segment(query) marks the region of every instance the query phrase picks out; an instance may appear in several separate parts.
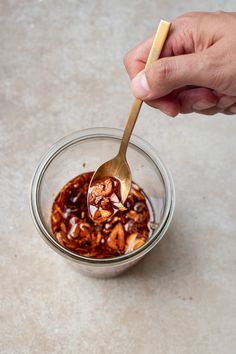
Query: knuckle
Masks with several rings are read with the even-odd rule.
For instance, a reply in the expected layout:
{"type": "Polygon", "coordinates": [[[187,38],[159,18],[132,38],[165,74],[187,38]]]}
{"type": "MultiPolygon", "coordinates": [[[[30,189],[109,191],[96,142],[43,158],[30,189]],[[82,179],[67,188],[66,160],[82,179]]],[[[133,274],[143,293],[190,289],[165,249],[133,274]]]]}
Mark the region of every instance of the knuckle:
{"type": "Polygon", "coordinates": [[[211,15],[214,17],[215,17],[216,21],[219,21],[220,19],[224,20],[225,25],[226,24],[231,22],[231,21],[235,22],[235,13],[228,12],[221,10],[219,10],[215,12],[211,15]]]}
{"type": "Polygon", "coordinates": [[[235,91],[233,85],[234,87],[233,83],[234,83],[236,78],[234,78],[232,77],[232,73],[229,71],[227,74],[223,68],[220,69],[222,70],[217,70],[219,71],[215,74],[214,83],[220,92],[221,92],[228,95],[233,95],[235,91]]]}
{"type": "Polygon", "coordinates": [[[158,81],[164,82],[170,77],[171,73],[171,66],[169,65],[167,60],[159,60],[157,63],[157,71],[158,81]]]}
{"type": "Polygon", "coordinates": [[[211,79],[212,87],[218,91],[223,93],[227,93],[229,84],[224,78],[225,75],[224,74],[222,69],[220,69],[216,71],[215,70],[213,74],[212,72],[211,79]]]}
{"type": "Polygon", "coordinates": [[[199,13],[193,12],[187,12],[185,13],[180,16],[176,18],[176,22],[177,21],[180,23],[185,23],[183,24],[190,23],[195,19],[199,17],[199,13]]]}
{"type": "Polygon", "coordinates": [[[203,72],[208,73],[205,77],[206,80],[210,87],[217,90],[221,87],[223,78],[222,75],[221,65],[219,65],[216,57],[209,53],[209,51],[207,51],[201,54],[201,67],[198,68],[203,72]]]}
{"type": "Polygon", "coordinates": [[[123,63],[126,68],[128,67],[128,64],[130,60],[130,52],[128,52],[124,55],[123,59],[123,63]]]}
{"type": "Polygon", "coordinates": [[[188,26],[188,25],[190,21],[189,17],[185,15],[180,15],[182,16],[177,17],[172,26],[172,27],[175,26],[177,28],[182,28],[184,25],[184,27],[188,26]]]}
{"type": "Polygon", "coordinates": [[[203,57],[204,69],[204,71],[209,74],[207,74],[208,80],[210,87],[224,94],[232,95],[234,90],[233,89],[233,83],[235,79],[236,81],[236,76],[232,74],[231,68],[226,68],[226,67],[222,65],[222,60],[221,55],[216,55],[214,51],[214,57],[211,52],[211,54],[207,54],[207,50],[203,57]]]}
{"type": "Polygon", "coordinates": [[[219,16],[219,15],[228,14],[224,11],[222,10],[218,10],[214,12],[214,15],[219,16]]]}
{"type": "Polygon", "coordinates": [[[132,61],[134,61],[133,49],[131,50],[124,55],[123,60],[124,65],[126,68],[127,69],[132,61]]]}

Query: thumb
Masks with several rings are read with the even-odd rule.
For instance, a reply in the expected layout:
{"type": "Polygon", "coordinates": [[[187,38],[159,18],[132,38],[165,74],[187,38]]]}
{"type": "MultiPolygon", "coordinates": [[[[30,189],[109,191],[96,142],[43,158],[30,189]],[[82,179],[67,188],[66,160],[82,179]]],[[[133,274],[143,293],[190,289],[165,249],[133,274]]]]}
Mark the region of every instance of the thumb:
{"type": "Polygon", "coordinates": [[[200,52],[199,53],[189,54],[162,58],[153,63],[149,68],[138,73],[133,79],[131,83],[131,88],[135,96],[144,100],[151,100],[159,98],[170,93],[175,89],[188,85],[201,86],[211,88],[212,81],[212,70],[208,69],[211,67],[207,55],[200,52]]]}

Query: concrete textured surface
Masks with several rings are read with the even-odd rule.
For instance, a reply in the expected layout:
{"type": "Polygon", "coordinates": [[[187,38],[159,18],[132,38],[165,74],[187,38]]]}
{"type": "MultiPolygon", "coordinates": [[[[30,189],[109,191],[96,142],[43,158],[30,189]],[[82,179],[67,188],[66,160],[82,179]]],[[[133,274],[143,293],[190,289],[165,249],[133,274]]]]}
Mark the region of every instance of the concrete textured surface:
{"type": "Polygon", "coordinates": [[[173,174],[177,195],[176,211],[170,229],[158,248],[131,270],[118,278],[103,280],[86,278],[74,270],[42,241],[31,220],[28,200],[31,177],[40,157],[56,140],[78,129],[96,126],[123,127],[132,97],[127,76],[122,61],[124,53],[153,31],[161,18],[172,19],[184,12],[192,10],[234,10],[235,0],[184,1],[146,1],[38,0],[0,0],[0,46],[0,142],[1,245],[0,353],[8,354],[39,353],[103,353],[220,354],[234,354],[236,346],[236,279],[235,275],[236,225],[236,162],[235,147],[236,117],[191,115],[170,119],[158,111],[144,106],[135,130],[136,134],[148,140],[156,149],[173,174]]]}

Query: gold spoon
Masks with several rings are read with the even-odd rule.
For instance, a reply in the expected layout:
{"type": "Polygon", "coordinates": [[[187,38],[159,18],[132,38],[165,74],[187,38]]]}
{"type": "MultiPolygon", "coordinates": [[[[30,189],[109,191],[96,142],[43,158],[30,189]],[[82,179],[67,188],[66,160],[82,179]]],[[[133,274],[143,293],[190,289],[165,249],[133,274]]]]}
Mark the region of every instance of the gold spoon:
{"type": "MultiPolygon", "coordinates": [[[[127,162],[126,157],[126,153],[131,134],[133,130],[135,124],[140,110],[143,102],[142,100],[136,98],[133,103],[123,135],[120,145],[119,153],[112,159],[102,164],[95,172],[90,182],[89,189],[99,180],[108,177],[112,177],[117,179],[120,181],[121,189],[121,200],[123,204],[127,198],[130,191],[132,178],[130,168],[127,162]]],[[[145,69],[147,68],[155,61],[159,58],[170,28],[170,23],[166,21],[161,20],[159,25],[155,36],[153,42],[145,67],[145,69]]],[[[89,197],[88,200],[89,203],[89,197]]]]}

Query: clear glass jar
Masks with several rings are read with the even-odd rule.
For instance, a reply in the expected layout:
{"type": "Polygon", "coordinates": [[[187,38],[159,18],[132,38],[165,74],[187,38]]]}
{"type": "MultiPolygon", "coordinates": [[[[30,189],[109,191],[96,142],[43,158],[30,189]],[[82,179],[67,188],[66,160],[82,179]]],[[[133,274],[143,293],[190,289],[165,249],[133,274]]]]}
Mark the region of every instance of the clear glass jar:
{"type": "Polygon", "coordinates": [[[78,131],[60,140],[55,144],[51,148],[43,157],[37,167],[33,177],[31,189],[31,209],[33,220],[39,232],[45,241],[56,251],[61,255],[65,257],[82,272],[88,275],[98,277],[110,277],[118,275],[133,265],[151,250],[163,237],[170,223],[173,214],[175,201],[175,195],[173,182],[171,176],[153,148],[145,141],[134,135],[132,136],[127,153],[127,157],[132,173],[132,179],[143,189],[152,205],[155,221],[158,225],[152,236],[139,248],[127,254],[117,257],[105,259],[99,259],[84,257],[66,249],[54,239],[51,228],[51,210],[54,199],[62,187],[70,180],[81,173],[95,170],[99,165],[115,156],[118,150],[122,134],[121,130],[109,128],[94,128],[85,130],[78,131]]]}

